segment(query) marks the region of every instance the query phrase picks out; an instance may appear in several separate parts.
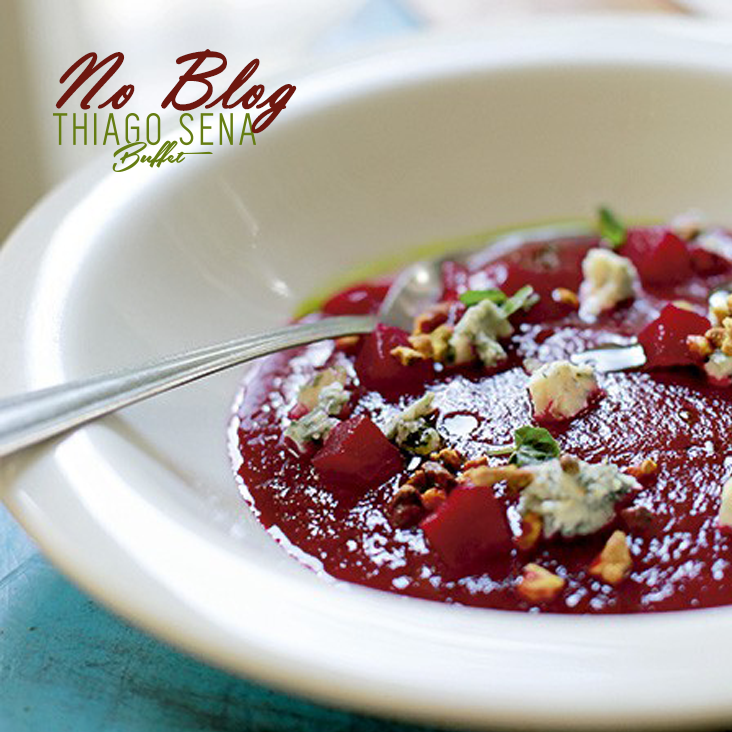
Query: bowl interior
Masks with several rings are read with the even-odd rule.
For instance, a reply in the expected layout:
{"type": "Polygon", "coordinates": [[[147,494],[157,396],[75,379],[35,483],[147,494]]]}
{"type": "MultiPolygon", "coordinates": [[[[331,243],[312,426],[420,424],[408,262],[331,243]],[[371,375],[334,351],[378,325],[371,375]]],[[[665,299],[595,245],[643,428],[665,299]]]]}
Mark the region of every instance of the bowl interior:
{"type": "MultiPolygon", "coordinates": [[[[516,67],[475,69],[391,84],[300,113],[296,104],[251,148],[218,149],[210,165],[175,169],[163,185],[147,185],[122,206],[115,206],[101,222],[64,298],[57,358],[34,365],[40,379],[79,376],[286,323],[302,300],[366,263],[404,257],[417,245],[516,224],[593,215],[597,204],[607,202],[627,216],[663,217],[697,206],[717,222],[730,220],[726,174],[732,167],[732,76],[654,65],[568,66],[543,62],[516,67]]],[[[111,430],[177,475],[179,490],[191,494],[190,510],[230,527],[249,523],[232,482],[225,439],[231,404],[242,373],[238,370],[128,410],[110,422],[111,430]]]]}
{"type": "MultiPolygon", "coordinates": [[[[9,376],[5,389],[40,386],[269,328],[286,322],[301,301],[364,263],[404,256],[421,244],[518,224],[592,216],[598,204],[606,202],[628,217],[661,218],[697,206],[717,222],[730,223],[728,172],[732,167],[732,62],[726,42],[715,42],[695,28],[656,32],[649,27],[580,32],[570,29],[514,33],[514,37],[434,41],[304,78],[288,108],[254,146],[224,148],[173,168],[100,175],[101,165],[86,178],[84,195],[55,213],[56,220],[28,284],[29,301],[18,372],[9,376]]],[[[279,580],[294,581],[335,598],[344,596],[292,560],[261,530],[238,496],[227,448],[227,425],[243,370],[233,370],[130,409],[33,456],[15,479],[9,499],[18,514],[40,527],[59,499],[54,487],[36,481],[50,470],[64,478],[67,498],[100,531],[125,548],[136,531],[159,531],[156,522],[142,523],[143,507],[172,523],[190,539],[222,547],[279,580]]],[[[227,658],[191,640],[197,633],[180,609],[180,629],[167,635],[230,667],[251,670],[234,647],[227,658]]],[[[403,619],[425,603],[367,595],[369,603],[403,619]]],[[[185,574],[161,540],[147,545],[166,568],[185,574]]],[[[223,605],[196,610],[224,628],[225,592],[208,588],[223,605]]],[[[146,616],[138,602],[133,612],[150,628],[163,610],[151,608],[146,616]]],[[[120,586],[109,596],[90,579],[86,584],[119,609],[120,586]]],[[[60,557],[65,541],[60,528],[47,546],[60,557]]],[[[473,718],[490,718],[487,697],[472,708],[473,718]]],[[[651,718],[655,712],[638,700],[632,713],[651,718]]],[[[490,636],[492,612],[475,621],[490,636]]],[[[509,620],[520,637],[526,616],[509,620]]],[[[533,711],[504,718],[532,722],[533,711]]],[[[220,637],[236,638],[233,624],[220,637]]]]}

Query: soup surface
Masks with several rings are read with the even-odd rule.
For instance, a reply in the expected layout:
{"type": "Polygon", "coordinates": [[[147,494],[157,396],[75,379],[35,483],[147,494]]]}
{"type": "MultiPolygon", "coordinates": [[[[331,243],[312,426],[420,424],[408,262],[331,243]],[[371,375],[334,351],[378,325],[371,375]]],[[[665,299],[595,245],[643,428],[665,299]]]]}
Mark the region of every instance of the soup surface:
{"type": "MultiPolygon", "coordinates": [[[[449,262],[443,266],[443,300],[419,318],[411,334],[382,326],[372,335],[316,344],[265,359],[249,372],[237,409],[239,475],[245,497],[263,525],[292,555],[318,572],[382,590],[439,601],[511,610],[571,613],[629,613],[706,607],[732,603],[732,486],[724,488],[732,473],[732,315],[725,287],[732,279],[732,240],[725,232],[682,219],[666,226],[626,228],[606,211],[598,234],[524,241],[520,246],[490,246],[467,263],[449,262]],[[569,358],[594,347],[631,345],[641,340],[646,365],[613,372],[572,363],[569,358]]],[[[310,319],[338,314],[376,312],[390,284],[389,279],[362,283],[332,296],[310,319]]]]}

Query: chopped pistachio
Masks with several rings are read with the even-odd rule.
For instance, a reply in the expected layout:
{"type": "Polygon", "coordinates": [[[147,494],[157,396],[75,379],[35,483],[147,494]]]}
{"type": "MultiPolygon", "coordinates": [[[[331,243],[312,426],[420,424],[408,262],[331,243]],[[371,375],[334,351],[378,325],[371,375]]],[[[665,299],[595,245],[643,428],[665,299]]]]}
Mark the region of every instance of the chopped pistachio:
{"type": "Polygon", "coordinates": [[[725,318],[732,316],[732,293],[725,290],[717,290],[710,295],[709,300],[709,320],[713,326],[721,326],[725,318]]]}
{"type": "Polygon", "coordinates": [[[601,579],[611,585],[617,585],[627,577],[632,567],[632,558],[625,533],[617,529],[609,538],[599,556],[594,560],[589,569],[590,574],[601,579]]]}
{"type": "Polygon", "coordinates": [[[704,214],[700,211],[696,210],[690,210],[674,216],[670,222],[670,228],[677,236],[688,241],[698,236],[703,231],[707,224],[704,214]]]}
{"type": "Polygon", "coordinates": [[[567,306],[573,309],[579,309],[579,299],[577,293],[570,289],[562,287],[558,287],[553,290],[551,294],[552,296],[552,300],[556,302],[567,306]]]}
{"type": "Polygon", "coordinates": [[[566,585],[566,581],[538,564],[530,563],[523,568],[522,573],[517,589],[518,594],[524,599],[532,603],[550,602],[558,597],[566,585]]]}
{"type": "Polygon", "coordinates": [[[658,465],[655,460],[646,457],[640,464],[632,466],[626,470],[627,474],[637,479],[641,480],[656,474],[658,471],[658,465]]]}
{"type": "Polygon", "coordinates": [[[528,551],[534,548],[540,539],[542,531],[542,518],[539,516],[530,512],[523,516],[521,523],[521,533],[515,540],[516,546],[523,551],[528,551]]]}

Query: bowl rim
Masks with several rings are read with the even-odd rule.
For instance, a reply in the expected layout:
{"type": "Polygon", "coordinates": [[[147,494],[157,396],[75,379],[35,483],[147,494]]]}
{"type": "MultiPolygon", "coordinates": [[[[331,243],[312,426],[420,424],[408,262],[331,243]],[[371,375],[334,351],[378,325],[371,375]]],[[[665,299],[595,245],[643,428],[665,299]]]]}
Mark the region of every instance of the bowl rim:
{"type": "MultiPolygon", "coordinates": [[[[272,576],[243,555],[236,544],[201,522],[182,528],[175,513],[167,516],[114,479],[96,446],[107,438],[101,422],[2,464],[2,497],[11,512],[57,567],[93,597],[134,624],[209,662],[276,687],[338,706],[431,722],[546,727],[614,726],[628,722],[652,727],[732,718],[732,701],[719,677],[732,648],[732,607],[645,616],[535,616],[452,606],[446,606],[342,584],[315,586],[295,578],[272,576]],[[53,520],[67,500],[76,510],[94,501],[88,481],[73,468],[87,461],[111,481],[110,494],[158,532],[155,540],[132,536],[99,507],[75,515],[73,527],[53,520]],[[195,558],[185,573],[153,550],[160,535],[195,558]],[[262,593],[257,598],[238,587],[223,595],[223,584],[233,571],[262,593]],[[554,658],[555,678],[547,679],[538,654],[554,658]],[[212,593],[206,599],[194,594],[190,578],[212,593]],[[515,684],[517,673],[532,686],[529,704],[525,686],[515,684]],[[674,636],[674,664],[669,663],[667,638],[674,636]],[[652,675],[656,684],[641,684],[639,670],[652,675]],[[120,576],[109,577],[108,566],[123,569],[120,576]],[[328,643],[315,629],[328,625],[328,643]],[[38,489],[40,480],[53,485],[53,492],[38,489]],[[428,667],[428,659],[438,657],[440,669],[428,667]]],[[[551,63],[657,66],[732,74],[732,27],[715,22],[652,18],[566,18],[419,38],[385,45],[379,54],[352,54],[350,64],[316,63],[298,81],[303,106],[290,110],[286,125],[325,108],[336,98],[361,97],[390,86],[406,86],[443,74],[467,74],[492,68],[539,68],[551,63]]],[[[0,304],[9,317],[0,326],[0,338],[12,346],[0,370],[5,389],[37,388],[67,374],[38,365],[46,360],[59,366],[58,318],[48,317],[74,281],[70,270],[47,298],[38,295],[49,261],[70,255],[83,258],[85,248],[61,230],[72,216],[91,209],[113,190],[121,196],[113,211],[98,213],[92,226],[103,226],[147,187],[164,185],[165,177],[135,176],[116,183],[105,160],[96,161],[46,197],[11,235],[0,255],[0,304]],[[29,301],[17,297],[18,292],[37,293],[29,301]]],[[[215,165],[227,153],[224,149],[199,165],[215,165]]],[[[193,164],[182,175],[194,176],[200,168],[193,164]]]]}

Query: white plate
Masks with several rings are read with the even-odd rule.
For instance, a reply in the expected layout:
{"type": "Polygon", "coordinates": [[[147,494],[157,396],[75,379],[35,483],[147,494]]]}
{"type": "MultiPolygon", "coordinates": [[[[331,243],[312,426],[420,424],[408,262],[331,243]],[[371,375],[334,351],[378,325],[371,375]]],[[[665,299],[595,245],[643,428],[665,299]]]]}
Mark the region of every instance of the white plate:
{"type": "MultiPolygon", "coordinates": [[[[27,218],[0,255],[1,382],[4,393],[34,388],[282,323],[300,299],[344,270],[415,243],[546,218],[591,214],[598,202],[608,202],[628,216],[666,216],[689,207],[701,207],[715,220],[731,223],[729,178],[732,167],[732,32],[718,25],[603,20],[514,26],[481,34],[428,40],[304,76],[287,110],[253,147],[222,149],[167,169],[109,173],[111,154],[50,196],[27,218]]],[[[51,559],[89,593],[141,627],[214,663],[284,689],[349,708],[446,723],[580,726],[661,725],[732,720],[729,667],[732,651],[732,608],[653,616],[561,617],[514,614],[434,604],[325,581],[288,558],[245,511],[232,478],[225,442],[230,405],[242,372],[231,372],[145,403],[4,465],[5,502],[51,559]]]]}

